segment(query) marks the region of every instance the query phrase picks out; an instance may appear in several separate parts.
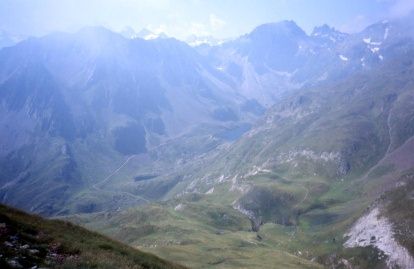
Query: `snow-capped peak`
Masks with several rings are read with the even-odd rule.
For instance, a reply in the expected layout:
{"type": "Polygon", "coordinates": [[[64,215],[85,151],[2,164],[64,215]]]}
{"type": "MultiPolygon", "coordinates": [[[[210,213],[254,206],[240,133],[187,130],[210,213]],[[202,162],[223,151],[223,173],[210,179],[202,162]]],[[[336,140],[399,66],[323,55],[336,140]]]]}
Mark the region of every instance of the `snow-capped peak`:
{"type": "Polygon", "coordinates": [[[155,33],[145,28],[144,28],[140,31],[137,34],[133,28],[129,27],[125,27],[121,32],[121,33],[125,38],[132,39],[141,38],[147,40],[149,40],[159,38],[168,38],[168,36],[164,33],[155,33]]]}
{"type": "Polygon", "coordinates": [[[219,45],[223,43],[224,43],[225,40],[218,39],[213,37],[214,36],[201,36],[191,35],[184,41],[189,45],[194,47],[199,46],[205,44],[212,46],[219,45]]]}
{"type": "Polygon", "coordinates": [[[160,38],[168,38],[168,37],[165,33],[161,32],[159,33],[155,33],[145,28],[143,28],[137,35],[137,37],[147,40],[150,40],[160,38]]]}

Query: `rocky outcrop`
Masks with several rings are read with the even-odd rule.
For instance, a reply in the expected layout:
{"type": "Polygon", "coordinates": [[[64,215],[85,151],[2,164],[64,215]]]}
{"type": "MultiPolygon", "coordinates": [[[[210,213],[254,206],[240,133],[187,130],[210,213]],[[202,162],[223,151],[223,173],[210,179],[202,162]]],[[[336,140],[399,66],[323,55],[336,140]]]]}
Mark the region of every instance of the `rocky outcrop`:
{"type": "Polygon", "coordinates": [[[347,248],[372,246],[382,251],[387,257],[387,264],[389,268],[393,268],[397,267],[403,269],[410,269],[414,268],[414,260],[406,248],[405,248],[398,243],[394,236],[393,228],[391,223],[385,216],[381,215],[380,208],[377,206],[370,211],[370,212],[359,219],[345,236],[348,238],[344,245],[347,248]]]}

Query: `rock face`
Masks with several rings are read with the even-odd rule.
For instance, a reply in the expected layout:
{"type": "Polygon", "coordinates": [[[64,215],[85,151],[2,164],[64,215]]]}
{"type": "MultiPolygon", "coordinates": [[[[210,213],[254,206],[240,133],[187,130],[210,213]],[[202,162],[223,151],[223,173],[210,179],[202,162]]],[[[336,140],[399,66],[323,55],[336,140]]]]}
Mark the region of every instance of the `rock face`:
{"type": "Polygon", "coordinates": [[[394,237],[393,227],[389,220],[386,217],[382,216],[379,207],[375,207],[370,212],[359,219],[345,236],[349,237],[345,243],[344,246],[348,248],[373,246],[379,249],[388,257],[387,264],[390,268],[394,268],[398,265],[398,268],[407,269],[414,268],[414,259],[406,249],[398,243],[394,237]]]}

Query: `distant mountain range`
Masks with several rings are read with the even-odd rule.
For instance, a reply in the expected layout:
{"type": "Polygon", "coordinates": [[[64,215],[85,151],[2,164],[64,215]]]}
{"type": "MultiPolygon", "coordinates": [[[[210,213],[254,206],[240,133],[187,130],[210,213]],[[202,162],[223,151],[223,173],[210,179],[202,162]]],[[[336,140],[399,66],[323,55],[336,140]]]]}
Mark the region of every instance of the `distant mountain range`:
{"type": "Polygon", "coordinates": [[[144,27],[141,31],[137,32],[132,28],[130,27],[126,27],[119,33],[123,36],[128,39],[134,39],[139,38],[147,40],[155,39],[160,38],[168,38],[168,36],[164,33],[160,33],[158,34],[151,31],[145,28],[144,27]]]}
{"type": "Polygon", "coordinates": [[[317,28],[308,36],[293,20],[260,25],[250,33],[226,42],[192,39],[194,47],[173,38],[153,36],[152,32],[127,29],[119,34],[100,27],[85,28],[74,34],[60,33],[25,40],[0,51],[0,201],[43,215],[64,217],[171,260],[196,268],[217,265],[228,268],[269,268],[276,263],[281,268],[396,268],[413,268],[414,217],[412,205],[414,169],[414,18],[409,17],[399,20],[378,22],[355,34],[342,33],[326,25],[317,28]]]}

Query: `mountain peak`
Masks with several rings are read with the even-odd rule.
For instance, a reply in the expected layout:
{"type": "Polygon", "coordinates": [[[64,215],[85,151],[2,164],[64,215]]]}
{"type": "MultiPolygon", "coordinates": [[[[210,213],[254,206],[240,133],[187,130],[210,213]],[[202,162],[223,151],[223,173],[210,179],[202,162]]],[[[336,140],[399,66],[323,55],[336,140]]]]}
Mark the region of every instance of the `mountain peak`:
{"type": "Polygon", "coordinates": [[[91,38],[108,38],[116,36],[120,36],[120,35],[103,26],[89,26],[81,29],[78,32],[79,35],[91,38]]]}
{"type": "Polygon", "coordinates": [[[19,41],[19,38],[16,37],[12,35],[8,32],[0,29],[0,48],[13,45],[19,41]]]}
{"type": "Polygon", "coordinates": [[[154,35],[155,34],[146,28],[144,28],[142,29],[137,33],[137,37],[145,39],[145,37],[150,35],[154,35]]]}
{"type": "Polygon", "coordinates": [[[281,22],[263,24],[255,28],[250,34],[255,36],[258,35],[260,36],[263,35],[277,35],[298,36],[306,36],[306,34],[294,21],[290,20],[279,21],[281,22]]]}
{"type": "Polygon", "coordinates": [[[311,36],[319,36],[325,34],[326,34],[337,31],[334,28],[329,26],[330,25],[324,24],[323,25],[314,27],[313,32],[312,30],[311,36]]]}
{"type": "Polygon", "coordinates": [[[133,39],[137,37],[137,34],[133,28],[129,26],[125,27],[120,33],[122,35],[126,38],[129,39],[133,39]]]}
{"type": "Polygon", "coordinates": [[[185,41],[185,42],[191,46],[194,47],[202,45],[206,45],[213,46],[222,44],[225,41],[216,38],[210,35],[203,36],[191,35],[190,36],[189,35],[185,41]]]}
{"type": "Polygon", "coordinates": [[[312,32],[311,35],[313,37],[320,38],[324,40],[328,40],[332,42],[335,42],[343,40],[347,35],[347,34],[341,32],[330,26],[326,24],[323,24],[323,25],[315,27],[312,32]]]}
{"type": "Polygon", "coordinates": [[[345,33],[343,33],[337,30],[333,27],[330,26],[326,24],[323,24],[323,25],[315,27],[312,32],[311,35],[312,36],[321,36],[335,34],[340,34],[345,35],[345,33]]]}
{"type": "Polygon", "coordinates": [[[147,40],[155,39],[159,38],[164,39],[169,37],[164,33],[162,32],[158,33],[155,33],[151,31],[146,28],[144,28],[139,32],[137,33],[136,37],[141,38],[147,40]]]}

